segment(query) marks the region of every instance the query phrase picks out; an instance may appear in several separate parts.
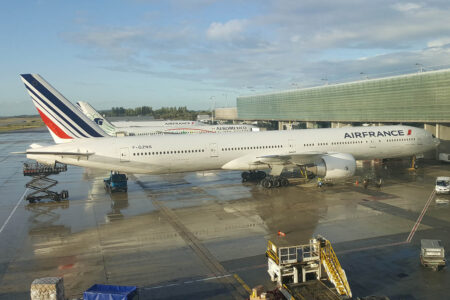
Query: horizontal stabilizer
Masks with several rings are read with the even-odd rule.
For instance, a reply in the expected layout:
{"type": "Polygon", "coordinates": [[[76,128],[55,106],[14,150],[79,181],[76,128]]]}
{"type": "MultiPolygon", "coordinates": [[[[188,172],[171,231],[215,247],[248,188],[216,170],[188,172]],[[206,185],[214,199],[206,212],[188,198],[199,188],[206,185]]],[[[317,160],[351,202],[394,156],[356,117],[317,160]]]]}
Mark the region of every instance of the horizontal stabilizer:
{"type": "Polygon", "coordinates": [[[65,156],[83,156],[87,157],[92,155],[96,153],[92,152],[73,152],[55,151],[27,151],[26,154],[41,155],[58,155],[65,156]]]}

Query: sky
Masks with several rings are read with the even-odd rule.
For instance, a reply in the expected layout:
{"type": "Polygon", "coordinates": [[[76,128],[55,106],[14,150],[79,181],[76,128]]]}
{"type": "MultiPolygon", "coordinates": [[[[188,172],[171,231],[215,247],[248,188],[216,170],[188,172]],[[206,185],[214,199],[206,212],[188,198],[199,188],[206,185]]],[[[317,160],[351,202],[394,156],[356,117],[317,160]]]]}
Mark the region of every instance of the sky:
{"type": "Polygon", "coordinates": [[[86,101],[99,110],[120,106],[131,107],[146,105],[155,108],[171,106],[186,106],[190,109],[206,109],[235,106],[237,96],[389,76],[450,67],[450,0],[435,1],[281,0],[218,1],[214,0],[79,0],[75,1],[37,0],[3,1],[0,13],[0,116],[37,114],[18,74],[37,72],[71,101],[86,101]]]}

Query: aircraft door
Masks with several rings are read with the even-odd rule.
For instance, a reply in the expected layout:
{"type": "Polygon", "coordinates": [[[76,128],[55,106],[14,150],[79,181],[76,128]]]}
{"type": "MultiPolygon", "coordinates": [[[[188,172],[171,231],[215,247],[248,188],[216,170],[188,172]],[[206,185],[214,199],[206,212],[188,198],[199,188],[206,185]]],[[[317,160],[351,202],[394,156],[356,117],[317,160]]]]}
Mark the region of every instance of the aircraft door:
{"type": "Polygon", "coordinates": [[[295,141],[293,139],[289,139],[288,142],[289,149],[289,153],[294,153],[296,152],[295,145],[295,141]]]}
{"type": "Polygon", "coordinates": [[[129,160],[130,153],[129,152],[129,148],[127,147],[123,148],[121,148],[120,151],[120,161],[123,162],[128,162],[129,160]]]}
{"type": "Polygon", "coordinates": [[[211,143],[209,149],[210,147],[210,157],[218,157],[218,147],[216,143],[211,143]]]}

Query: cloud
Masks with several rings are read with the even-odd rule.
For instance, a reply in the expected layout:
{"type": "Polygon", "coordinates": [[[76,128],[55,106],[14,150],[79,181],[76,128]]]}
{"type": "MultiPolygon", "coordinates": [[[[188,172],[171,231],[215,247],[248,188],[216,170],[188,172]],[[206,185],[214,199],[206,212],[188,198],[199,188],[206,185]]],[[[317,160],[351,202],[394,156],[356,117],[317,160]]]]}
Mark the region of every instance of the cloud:
{"type": "Polygon", "coordinates": [[[213,22],[206,31],[206,35],[209,39],[214,40],[222,40],[229,41],[241,37],[241,34],[244,30],[248,20],[238,20],[234,19],[229,21],[225,23],[213,22]]]}
{"type": "Polygon", "coordinates": [[[421,7],[422,9],[422,5],[417,3],[413,3],[407,2],[409,3],[397,3],[391,6],[394,9],[401,12],[407,12],[420,9],[421,7]]]}
{"type": "Polygon", "coordinates": [[[252,4],[258,13],[235,15],[223,13],[217,15],[217,2],[198,0],[205,5],[197,12],[185,13],[181,7],[172,18],[159,11],[159,20],[166,20],[158,23],[111,27],[107,26],[81,26],[78,31],[65,34],[65,40],[80,46],[80,57],[97,61],[102,59],[104,67],[114,71],[144,73],[160,77],[210,83],[222,87],[240,88],[244,86],[284,88],[295,82],[302,86],[323,84],[322,78],[327,77],[330,82],[359,79],[361,71],[371,77],[375,74],[390,74],[400,71],[414,71],[416,62],[426,66],[450,64],[448,46],[450,42],[450,27],[443,25],[442,20],[450,20],[450,1],[419,2],[400,2],[393,4],[388,0],[370,2],[350,0],[337,1],[331,0],[315,1],[275,0],[266,2],[263,8],[258,0],[252,4]],[[229,21],[216,21],[222,19],[229,21]]]}
{"type": "Polygon", "coordinates": [[[442,38],[436,39],[428,42],[427,45],[429,47],[442,47],[447,45],[450,44],[450,37],[444,37],[442,38]]]}

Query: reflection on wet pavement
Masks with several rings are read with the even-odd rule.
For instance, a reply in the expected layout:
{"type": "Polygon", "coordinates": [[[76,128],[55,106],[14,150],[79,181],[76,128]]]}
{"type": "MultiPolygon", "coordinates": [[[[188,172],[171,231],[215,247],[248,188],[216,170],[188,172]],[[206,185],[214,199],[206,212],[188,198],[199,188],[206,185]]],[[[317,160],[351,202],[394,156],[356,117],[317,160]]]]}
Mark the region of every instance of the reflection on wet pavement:
{"type": "MultiPolygon", "coordinates": [[[[439,238],[449,247],[449,205],[432,202],[410,244],[405,242],[433,188],[435,176],[450,176],[450,170],[442,165],[430,164],[415,172],[408,171],[408,161],[393,161],[386,165],[379,163],[363,163],[358,166],[358,172],[354,178],[318,189],[314,182],[277,189],[266,190],[253,183],[241,183],[239,172],[228,171],[198,172],[164,175],[130,175],[128,193],[109,194],[104,188],[103,179],[109,172],[71,167],[67,172],[58,176],[58,189],[69,189],[69,201],[28,204],[22,200],[0,235],[0,299],[29,299],[29,284],[36,278],[50,276],[64,276],[66,295],[73,298],[95,283],[104,283],[141,286],[143,299],[169,299],[183,295],[184,299],[244,297],[245,289],[235,278],[235,274],[251,287],[261,283],[269,288],[274,287],[266,274],[266,260],[264,256],[267,239],[295,244],[303,243],[316,234],[324,235],[332,242],[347,273],[354,295],[384,294],[396,299],[446,298],[449,275],[445,272],[432,274],[421,268],[418,262],[420,238],[439,238]],[[366,189],[359,183],[365,177],[372,181],[366,189]],[[380,189],[374,183],[379,177],[384,179],[380,189]],[[286,233],[285,237],[277,236],[279,230],[286,233]]],[[[19,134],[0,134],[0,194],[0,226],[4,224],[24,192],[27,179],[22,176],[21,167],[25,160],[24,156],[8,154],[14,151],[22,151],[34,141],[51,141],[47,132],[27,132],[19,134]]]]}

